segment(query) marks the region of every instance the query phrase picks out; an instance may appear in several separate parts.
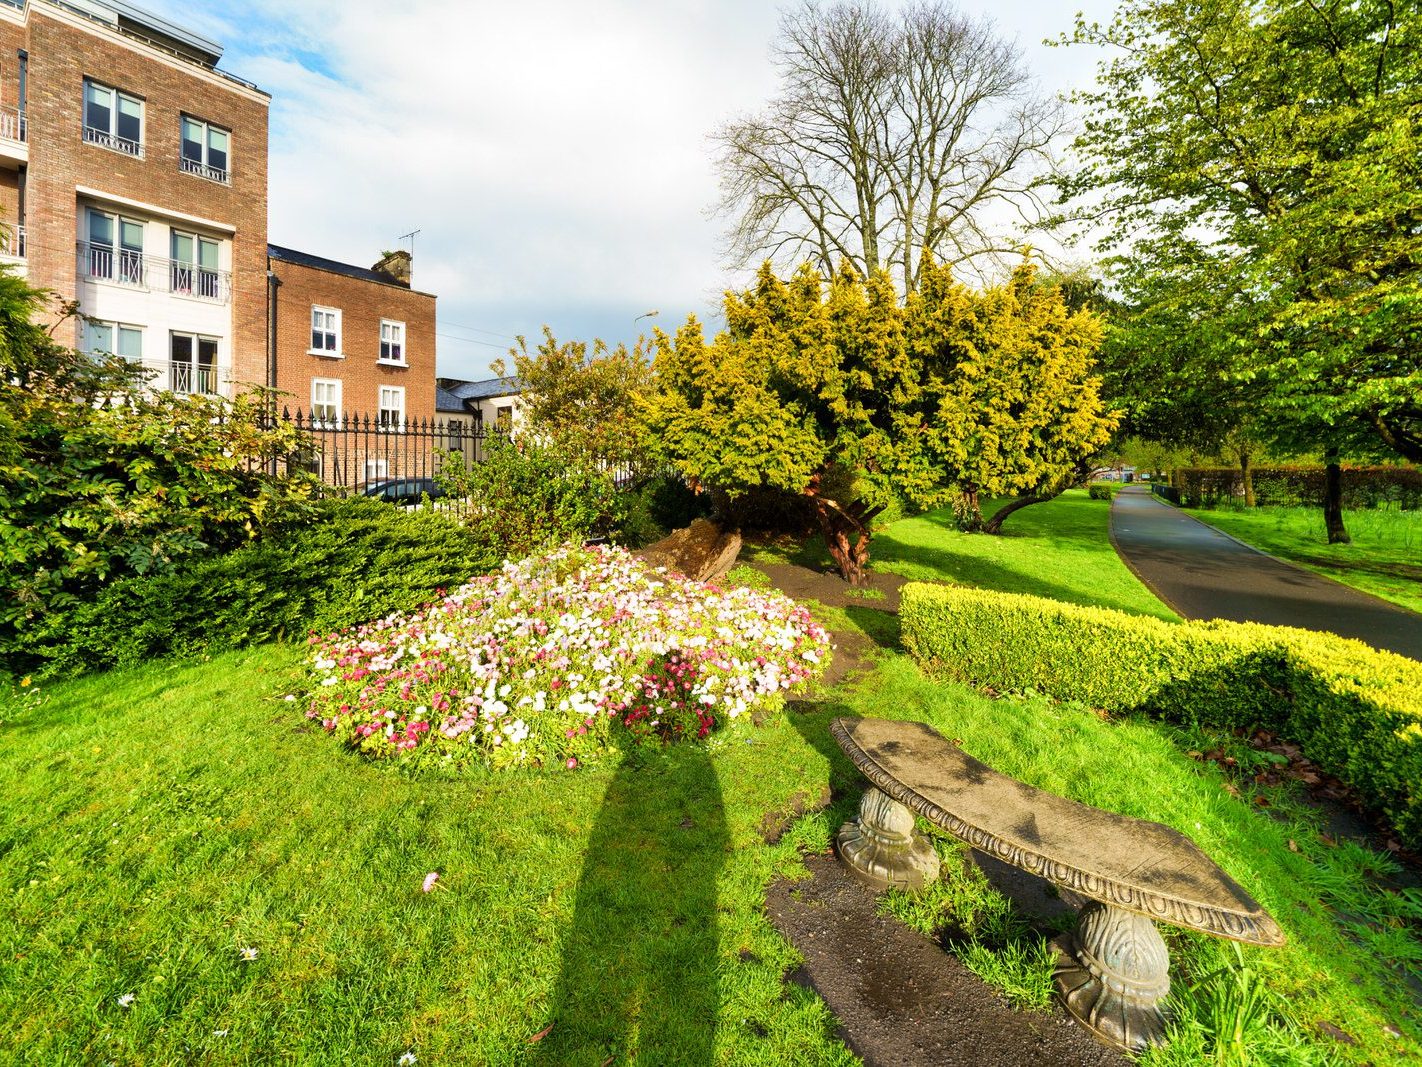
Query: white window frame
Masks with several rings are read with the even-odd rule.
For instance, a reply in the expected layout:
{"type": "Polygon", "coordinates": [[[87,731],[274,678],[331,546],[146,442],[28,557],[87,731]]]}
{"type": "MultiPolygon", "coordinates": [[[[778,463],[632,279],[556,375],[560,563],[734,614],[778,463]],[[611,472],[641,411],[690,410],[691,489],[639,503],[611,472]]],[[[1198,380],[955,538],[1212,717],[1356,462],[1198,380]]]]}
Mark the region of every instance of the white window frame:
{"type": "Polygon", "coordinates": [[[231,130],[182,112],[179,124],[179,166],[181,171],[221,184],[230,184],[231,180],[233,139],[231,130]],[[183,122],[190,122],[201,129],[201,141],[202,159],[197,161],[188,159],[183,153],[183,122]],[[217,167],[210,162],[210,133],[215,130],[227,137],[226,167],[217,167]]]}
{"type": "Polygon", "coordinates": [[[377,362],[383,365],[404,367],[408,365],[405,340],[406,336],[406,322],[381,318],[380,324],[379,357],[377,362]],[[398,351],[398,357],[387,356],[387,351],[398,351]],[[387,340],[387,329],[391,335],[387,340]]]}
{"type": "Polygon", "coordinates": [[[84,322],[86,351],[93,353],[104,353],[137,362],[142,362],[144,345],[144,328],[133,324],[106,320],[91,319],[84,322]],[[106,329],[109,334],[109,339],[112,347],[106,349],[89,344],[89,336],[95,329],[106,329]],[[130,354],[121,352],[124,331],[138,336],[138,353],[130,354]]]}
{"type": "Polygon", "coordinates": [[[86,278],[140,288],[147,288],[145,256],[147,229],[144,220],[87,205],[83,210],[85,246],[82,269],[86,278]],[[110,228],[110,241],[107,245],[94,241],[94,220],[96,216],[106,219],[110,228]],[[135,226],[139,228],[140,244],[135,250],[124,244],[123,233],[125,226],[135,226]]]}
{"type": "Polygon", "coordinates": [[[364,462],[364,482],[368,483],[376,480],[387,479],[389,475],[389,462],[387,458],[366,458],[364,462]]]}
{"type": "Polygon", "coordinates": [[[313,344],[308,350],[308,354],[331,358],[344,358],[342,347],[342,309],[312,304],[310,324],[313,344]],[[334,316],[331,329],[323,322],[320,332],[324,335],[328,334],[332,336],[335,348],[317,348],[315,342],[315,335],[318,329],[316,319],[317,314],[334,316]]]}
{"type": "Polygon", "coordinates": [[[343,381],[339,379],[313,378],[311,382],[311,394],[310,423],[313,428],[334,429],[340,428],[343,417],[342,407],[343,393],[343,381]],[[332,387],[332,400],[329,404],[318,400],[318,387],[332,387]],[[317,412],[318,406],[329,406],[333,412],[332,418],[318,417],[317,412]]]}
{"type": "Polygon", "coordinates": [[[377,388],[377,416],[379,430],[387,432],[404,432],[406,420],[405,387],[382,385],[377,388]],[[387,419],[387,412],[395,412],[395,418],[387,419]],[[387,400],[398,400],[397,404],[387,404],[387,400]]]}
{"type": "Polygon", "coordinates": [[[143,99],[96,79],[85,77],[83,81],[80,118],[83,139],[85,143],[97,145],[133,158],[144,159],[144,144],[146,129],[146,107],[143,99]],[[112,101],[109,110],[109,128],[105,130],[90,126],[88,122],[88,106],[91,87],[112,93],[112,101]],[[119,109],[121,99],[138,106],[139,135],[136,141],[121,137],[117,132],[119,109]]]}

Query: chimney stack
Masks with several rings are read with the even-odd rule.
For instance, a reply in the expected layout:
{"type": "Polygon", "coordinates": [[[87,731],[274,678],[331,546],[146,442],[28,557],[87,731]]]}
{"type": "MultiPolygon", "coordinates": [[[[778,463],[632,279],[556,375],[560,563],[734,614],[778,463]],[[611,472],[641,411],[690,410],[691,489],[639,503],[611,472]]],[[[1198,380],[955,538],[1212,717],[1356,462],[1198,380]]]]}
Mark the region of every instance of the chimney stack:
{"type": "Polygon", "coordinates": [[[412,257],[411,253],[402,249],[386,253],[372,268],[376,272],[384,275],[396,284],[407,288],[411,288],[412,270],[412,257]]]}

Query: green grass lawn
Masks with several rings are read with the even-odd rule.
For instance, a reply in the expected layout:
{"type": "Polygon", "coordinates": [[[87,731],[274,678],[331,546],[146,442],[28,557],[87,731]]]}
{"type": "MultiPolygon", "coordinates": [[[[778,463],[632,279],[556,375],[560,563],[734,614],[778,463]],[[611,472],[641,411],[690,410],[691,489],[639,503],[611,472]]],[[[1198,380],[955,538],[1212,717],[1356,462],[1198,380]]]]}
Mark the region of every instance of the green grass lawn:
{"type": "Polygon", "coordinates": [[[1345,511],[1345,523],[1353,543],[1334,545],[1327,544],[1321,508],[1271,507],[1238,510],[1190,509],[1189,513],[1251,545],[1353,587],[1422,613],[1422,512],[1376,509],[1345,511]]]}
{"type": "MultiPolygon", "coordinates": [[[[872,539],[871,554],[873,569],[897,573],[914,580],[944,581],[1014,593],[1027,593],[1079,604],[1100,606],[1177,621],[1177,617],[1122,564],[1109,540],[1110,501],[1089,499],[1084,489],[1074,489],[1045,504],[1030,506],[1010,516],[1000,535],[966,534],[956,530],[951,510],[945,509],[895,523],[872,539]]],[[[998,502],[988,501],[982,509],[989,516],[998,502]]]]}
{"type": "MultiPolygon", "coordinates": [[[[1106,723],[1088,711],[1041,700],[993,700],[927,679],[904,657],[887,649],[878,670],[818,710],[723,734],[716,745],[651,752],[636,764],[546,775],[413,775],[342,752],[280,697],[292,683],[293,653],[273,647],[190,665],[165,665],[53,686],[41,707],[6,711],[0,769],[0,884],[11,902],[0,923],[1,1058],[27,1063],[390,1062],[410,1050],[424,1063],[621,1063],[852,1063],[820,1001],[784,978],[797,959],[761,914],[767,882],[799,871],[799,849],[822,850],[863,787],[824,729],[830,715],[847,712],[923,719],[1006,773],[1098,805],[1183,828],[1272,911],[1291,938],[1284,950],[1244,950],[1243,965],[1264,978],[1267,994],[1248,1024],[1250,1048],[1270,1063],[1322,1062],[1316,1024],[1325,1020],[1359,1039],[1343,1058],[1397,1063],[1422,1052],[1415,1011],[1401,978],[1418,975],[1422,952],[1380,894],[1367,888],[1357,851],[1327,849],[1308,815],[1272,793],[1272,817],[1227,790],[1217,769],[1187,759],[1171,732],[1151,722],[1106,723]],[[833,783],[841,799],[831,809],[801,818],[777,845],[763,843],[760,822],[833,783]],[[419,891],[428,871],[441,875],[432,893],[419,891]],[[1327,903],[1340,901],[1353,918],[1341,921],[1327,903]]],[[[883,905],[930,934],[948,926],[974,935],[960,950],[971,965],[1029,1006],[1049,996],[1042,934],[979,877],[949,880],[921,899],[892,895],[883,905]]],[[[1196,1063],[1208,1039],[1209,1007],[1226,995],[1208,975],[1234,958],[1228,946],[1207,937],[1171,932],[1182,1033],[1153,1063],[1196,1063]]],[[[940,841],[950,870],[962,864],[956,846],[940,841]]]]}
{"type": "Polygon", "coordinates": [[[827,827],[814,819],[771,847],[758,836],[759,820],[824,779],[824,758],[788,725],[723,735],[717,745],[651,752],[641,764],[568,773],[412,777],[344,752],[281,696],[294,684],[295,653],[272,646],[199,664],[160,666],[55,685],[36,709],[0,711],[0,889],[8,901],[0,928],[0,1061],[42,1064],[290,1062],[391,1064],[409,1050],[423,1063],[599,1063],[640,1049],[643,1063],[852,1063],[823,1004],[783,978],[795,958],[762,915],[765,884],[798,866],[798,846],[823,847],[827,827]],[[441,877],[428,895],[420,885],[431,870],[441,877]]]}
{"type": "MultiPolygon", "coordinates": [[[[822,1002],[786,977],[799,960],[762,914],[767,884],[802,874],[801,851],[823,851],[864,786],[825,730],[831,715],[849,713],[924,720],[1006,774],[1108,809],[1166,822],[1188,833],[1273,913],[1290,938],[1284,949],[1242,949],[1199,935],[1170,931],[1177,1036],[1148,1063],[1405,1063],[1422,1055],[1415,989],[1422,988],[1421,900],[1374,887],[1368,875],[1387,861],[1320,835],[1317,817],[1279,789],[1263,794],[1267,808],[1186,751],[1232,745],[1243,766],[1256,756],[1230,739],[1141,720],[1105,721],[1088,709],[1034,698],[996,700],[928,678],[897,649],[897,620],[870,602],[816,612],[840,633],[859,629],[879,648],[871,670],[809,708],[719,733],[710,745],[644,751],[640,759],[570,772],[414,773],[346,753],[282,697],[300,682],[300,650],[279,646],[65,682],[0,707],[0,941],[0,1061],[42,1064],[267,1063],[391,1063],[412,1051],[421,1063],[854,1064],[822,1002]],[[760,834],[765,817],[797,810],[833,786],[833,806],[798,818],[775,845],[760,834]],[[1323,1022],[1350,1035],[1353,1046],[1323,1036],[1323,1022]]],[[[886,538],[915,577],[1053,582],[1076,600],[1164,612],[1106,568],[1105,506],[1081,496],[1021,512],[1009,522],[1011,554],[980,557],[928,517],[897,523],[886,538]]],[[[953,952],[1026,1009],[1049,998],[1045,930],[963,864],[961,848],[939,838],[947,869],[963,871],[918,899],[890,893],[881,906],[930,935],[952,934],[953,952]]]]}

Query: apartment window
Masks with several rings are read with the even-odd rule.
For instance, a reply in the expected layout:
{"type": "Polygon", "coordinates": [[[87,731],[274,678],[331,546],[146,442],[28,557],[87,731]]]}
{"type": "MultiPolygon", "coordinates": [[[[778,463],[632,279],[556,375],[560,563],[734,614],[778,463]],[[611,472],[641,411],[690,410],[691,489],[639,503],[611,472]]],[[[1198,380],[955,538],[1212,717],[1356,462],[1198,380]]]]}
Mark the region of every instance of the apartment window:
{"type": "Polygon", "coordinates": [[[212,300],[222,300],[221,276],[218,269],[219,257],[218,241],[173,229],[171,233],[171,292],[212,300]]]}
{"type": "Polygon", "coordinates": [[[452,451],[462,451],[467,432],[463,420],[450,418],[447,422],[448,449],[452,451]]]}
{"type": "Polygon", "coordinates": [[[142,360],[143,332],[141,327],[94,320],[89,320],[86,324],[86,339],[85,346],[88,351],[105,354],[115,354],[129,359],[142,360]]]}
{"type": "Polygon", "coordinates": [[[342,400],[342,384],[341,380],[313,379],[311,394],[311,425],[326,428],[335,428],[339,426],[342,400]]]}
{"type": "Polygon", "coordinates": [[[195,174],[213,181],[227,183],[229,179],[229,151],[230,131],[184,115],[181,120],[180,168],[186,172],[195,174]]]}
{"type": "Polygon", "coordinates": [[[496,424],[499,430],[507,432],[511,429],[513,418],[513,406],[499,406],[496,412],[496,424]]]}
{"type": "Polygon", "coordinates": [[[218,342],[216,338],[194,334],[174,332],[170,335],[170,388],[176,393],[191,393],[216,394],[216,382],[218,342]]]}
{"type": "Polygon", "coordinates": [[[388,474],[388,459],[365,459],[364,466],[365,482],[386,478],[388,474]]]}
{"type": "Polygon", "coordinates": [[[380,386],[379,393],[378,424],[381,429],[390,430],[403,430],[405,418],[405,387],[387,386],[380,386]]]}
{"type": "Polygon", "coordinates": [[[85,78],[84,94],[83,138],[85,142],[98,145],[135,157],[142,157],[143,102],[138,98],[85,78]]]}
{"type": "Polygon", "coordinates": [[[405,364],[404,349],[405,323],[391,320],[382,320],[380,327],[380,362],[400,364],[405,364]]]}
{"type": "Polygon", "coordinates": [[[143,237],[144,227],[142,222],[89,208],[87,213],[88,239],[85,267],[87,276],[136,286],[144,285],[143,237]]]}
{"type": "Polygon", "coordinates": [[[341,310],[318,306],[312,306],[311,348],[312,354],[341,355],[340,335],[341,325],[341,310]]]}

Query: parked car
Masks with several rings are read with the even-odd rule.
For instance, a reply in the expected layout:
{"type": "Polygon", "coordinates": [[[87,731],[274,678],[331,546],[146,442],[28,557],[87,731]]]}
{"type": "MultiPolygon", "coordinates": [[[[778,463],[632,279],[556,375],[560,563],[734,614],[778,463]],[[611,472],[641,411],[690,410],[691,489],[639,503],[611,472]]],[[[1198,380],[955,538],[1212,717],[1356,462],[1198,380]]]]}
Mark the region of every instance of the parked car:
{"type": "Polygon", "coordinates": [[[401,505],[419,504],[426,495],[431,500],[437,500],[445,495],[443,490],[431,477],[401,477],[369,482],[361,486],[359,491],[362,495],[401,505]]]}

